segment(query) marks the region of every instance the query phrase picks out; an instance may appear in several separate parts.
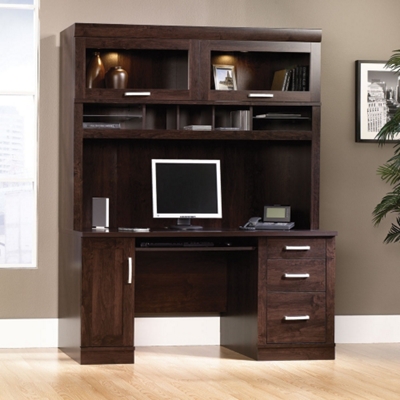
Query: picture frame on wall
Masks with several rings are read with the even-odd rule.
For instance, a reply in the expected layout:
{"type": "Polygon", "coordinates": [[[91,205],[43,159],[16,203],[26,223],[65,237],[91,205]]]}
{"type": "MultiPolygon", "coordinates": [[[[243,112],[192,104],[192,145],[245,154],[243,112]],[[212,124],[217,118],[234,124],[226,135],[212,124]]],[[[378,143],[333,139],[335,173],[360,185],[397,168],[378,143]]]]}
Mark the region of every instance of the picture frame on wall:
{"type": "Polygon", "coordinates": [[[385,67],[387,61],[356,60],[356,142],[366,142],[377,143],[376,136],[384,124],[390,119],[400,106],[400,98],[399,75],[385,67]]]}
{"type": "Polygon", "coordinates": [[[237,90],[237,86],[235,72],[235,67],[232,65],[226,65],[214,64],[213,67],[214,78],[215,90],[237,90]]]}

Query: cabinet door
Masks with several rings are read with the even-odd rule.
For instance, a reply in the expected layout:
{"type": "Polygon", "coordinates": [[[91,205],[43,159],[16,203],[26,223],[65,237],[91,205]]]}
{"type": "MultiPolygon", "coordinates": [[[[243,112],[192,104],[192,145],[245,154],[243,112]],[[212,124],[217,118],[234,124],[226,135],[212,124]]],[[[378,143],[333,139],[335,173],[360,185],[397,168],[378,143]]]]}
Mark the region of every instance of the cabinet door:
{"type": "Polygon", "coordinates": [[[134,240],[128,239],[102,239],[84,238],[82,246],[82,300],[81,304],[82,334],[82,347],[99,346],[133,346],[134,295],[134,240]]]}
{"type": "Polygon", "coordinates": [[[204,96],[210,100],[219,101],[234,100],[238,101],[267,102],[278,102],[285,101],[300,102],[319,101],[320,61],[319,63],[320,43],[296,42],[228,41],[209,41],[202,43],[201,53],[204,81],[204,96]],[[230,73],[228,77],[231,84],[226,85],[225,79],[221,80],[221,75],[230,73]],[[234,67],[230,72],[229,67],[234,67]]]}
{"type": "Polygon", "coordinates": [[[160,40],[113,38],[79,38],[76,42],[76,57],[77,63],[76,74],[76,97],[91,100],[116,100],[120,102],[135,103],[151,102],[155,100],[190,100],[196,91],[196,79],[198,75],[196,59],[198,59],[198,44],[194,41],[184,39],[160,40]],[[86,78],[87,69],[95,53],[99,53],[100,59],[104,69],[100,77],[93,85],[88,82],[86,78]],[[127,83],[124,88],[119,86],[116,88],[110,86],[106,73],[119,65],[127,74],[127,83]]]}

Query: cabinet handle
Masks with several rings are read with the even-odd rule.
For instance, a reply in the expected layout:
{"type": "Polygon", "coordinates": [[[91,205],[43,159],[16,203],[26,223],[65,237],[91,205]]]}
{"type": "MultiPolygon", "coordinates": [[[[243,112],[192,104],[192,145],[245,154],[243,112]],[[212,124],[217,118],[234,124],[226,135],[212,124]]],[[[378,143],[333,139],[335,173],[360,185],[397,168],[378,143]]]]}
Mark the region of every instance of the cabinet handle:
{"type": "Polygon", "coordinates": [[[285,273],[284,276],[284,278],[293,279],[305,279],[310,277],[310,275],[309,273],[297,274],[285,273]]]}
{"type": "Polygon", "coordinates": [[[285,250],[288,251],[308,251],[312,248],[309,246],[285,246],[285,250]]]}
{"type": "Polygon", "coordinates": [[[266,93],[252,93],[248,94],[248,97],[251,98],[273,98],[274,96],[274,94],[266,93]]]}
{"type": "Polygon", "coordinates": [[[302,316],[285,316],[284,319],[286,321],[301,321],[308,320],[310,319],[309,315],[306,315],[302,316]]]}
{"type": "Polygon", "coordinates": [[[137,97],[144,96],[150,96],[151,94],[151,92],[125,92],[124,95],[126,97],[132,97],[139,96],[137,97]]]}
{"type": "Polygon", "coordinates": [[[132,265],[132,257],[128,257],[128,282],[126,283],[131,284],[132,284],[132,271],[133,273],[132,265]]]}

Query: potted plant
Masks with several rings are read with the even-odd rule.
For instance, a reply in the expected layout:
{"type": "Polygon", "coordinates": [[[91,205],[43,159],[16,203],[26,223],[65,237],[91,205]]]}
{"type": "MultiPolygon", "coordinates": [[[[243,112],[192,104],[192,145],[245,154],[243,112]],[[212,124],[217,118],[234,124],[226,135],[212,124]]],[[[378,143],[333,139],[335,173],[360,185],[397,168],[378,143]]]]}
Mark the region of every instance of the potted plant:
{"type": "MultiPolygon", "coordinates": [[[[397,214],[396,222],[392,224],[390,229],[384,240],[384,243],[400,242],[400,141],[394,143],[394,155],[384,164],[377,168],[377,172],[381,179],[392,186],[392,190],[388,192],[376,206],[373,211],[373,221],[375,225],[379,225],[383,218],[389,213],[393,213],[397,214]]],[[[400,109],[399,107],[394,115],[381,129],[377,135],[379,145],[382,146],[389,140],[393,140],[400,132],[400,109]]],[[[400,75],[400,49],[395,51],[386,64],[386,68],[390,69],[400,75]]]]}

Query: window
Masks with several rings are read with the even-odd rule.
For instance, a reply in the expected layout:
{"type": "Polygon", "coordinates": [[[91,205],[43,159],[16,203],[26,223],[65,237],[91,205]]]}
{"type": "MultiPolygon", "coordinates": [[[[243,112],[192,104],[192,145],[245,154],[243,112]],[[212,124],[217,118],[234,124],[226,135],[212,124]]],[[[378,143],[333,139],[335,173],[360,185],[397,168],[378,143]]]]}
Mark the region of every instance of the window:
{"type": "Polygon", "coordinates": [[[37,174],[37,106],[38,75],[37,71],[38,57],[38,0],[0,0],[0,54],[8,56],[0,58],[0,220],[0,267],[12,268],[31,267],[36,267],[36,227],[37,223],[36,208],[37,174]]]}

